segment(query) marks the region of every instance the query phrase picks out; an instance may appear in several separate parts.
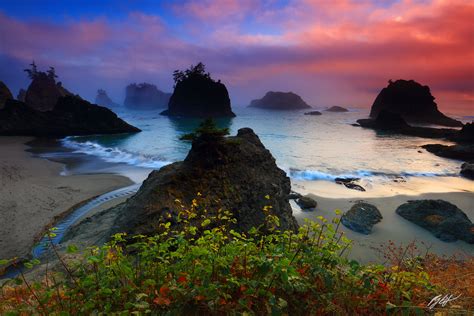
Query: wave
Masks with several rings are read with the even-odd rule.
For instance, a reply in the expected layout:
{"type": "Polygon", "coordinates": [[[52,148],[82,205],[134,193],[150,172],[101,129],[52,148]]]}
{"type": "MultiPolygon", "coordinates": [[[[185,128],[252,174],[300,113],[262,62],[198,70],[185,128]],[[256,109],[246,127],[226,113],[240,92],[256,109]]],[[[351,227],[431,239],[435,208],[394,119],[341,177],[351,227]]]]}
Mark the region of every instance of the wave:
{"type": "Polygon", "coordinates": [[[82,142],[77,142],[68,137],[61,140],[63,146],[74,150],[74,153],[80,153],[99,157],[107,162],[116,163],[123,163],[139,167],[158,169],[173,162],[168,161],[152,156],[144,155],[115,147],[106,147],[90,141],[82,142]]]}

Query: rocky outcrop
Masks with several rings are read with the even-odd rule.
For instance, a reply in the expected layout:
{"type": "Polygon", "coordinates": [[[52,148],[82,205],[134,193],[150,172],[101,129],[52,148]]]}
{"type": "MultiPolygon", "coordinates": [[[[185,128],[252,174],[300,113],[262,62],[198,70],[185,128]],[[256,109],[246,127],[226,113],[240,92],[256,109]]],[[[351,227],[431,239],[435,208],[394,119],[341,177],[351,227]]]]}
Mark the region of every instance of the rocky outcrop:
{"type": "Polygon", "coordinates": [[[142,83],[138,84],[134,83],[126,86],[126,96],[124,101],[124,105],[130,108],[139,109],[150,109],[163,108],[168,106],[169,100],[171,96],[171,93],[166,93],[158,89],[155,85],[147,83],[142,83]]]}
{"type": "Polygon", "coordinates": [[[200,192],[200,202],[205,204],[207,210],[212,211],[220,208],[231,211],[238,221],[233,228],[244,232],[265,222],[265,214],[262,207],[269,205],[273,213],[280,218],[281,229],[295,230],[298,226],[288,200],[291,188],[290,181],[283,170],[279,169],[272,155],[263,145],[256,134],[249,128],[239,129],[237,136],[231,137],[213,137],[203,134],[193,141],[191,149],[184,161],[174,163],[152,172],[144,182],[137,194],[122,204],[108,211],[118,215],[111,233],[121,231],[146,234],[154,232],[157,224],[164,220],[178,226],[176,221],[178,213],[181,208],[176,202],[177,198],[185,206],[190,206],[200,192]]]}
{"type": "Polygon", "coordinates": [[[62,86],[61,82],[56,82],[54,78],[52,78],[45,73],[39,72],[33,79],[26,92],[25,99],[25,103],[34,109],[40,111],[51,111],[55,106],[58,101],[61,97],[74,95],[62,86]]]}
{"type": "Polygon", "coordinates": [[[343,185],[347,188],[357,190],[363,192],[367,191],[360,185],[355,183],[356,182],[357,182],[361,179],[357,178],[335,178],[335,183],[338,184],[343,185]]]}
{"type": "Polygon", "coordinates": [[[454,127],[458,127],[463,126],[461,122],[448,117],[439,111],[428,86],[423,86],[417,82],[412,80],[398,80],[396,81],[390,81],[387,87],[383,88],[375,100],[371,108],[370,117],[376,118],[382,110],[387,110],[394,113],[400,114],[407,122],[412,123],[433,124],[454,127]]]}
{"type": "Polygon", "coordinates": [[[308,196],[300,196],[296,201],[296,202],[300,207],[303,210],[314,210],[317,206],[317,202],[312,198],[308,196]]]}
{"type": "Polygon", "coordinates": [[[362,202],[358,202],[352,206],[350,210],[343,214],[341,218],[341,223],[348,228],[352,230],[366,235],[371,233],[374,225],[382,220],[382,216],[378,208],[373,205],[366,203],[362,202]]]}
{"type": "Polygon", "coordinates": [[[467,162],[461,165],[461,169],[460,174],[465,177],[469,179],[474,180],[474,159],[473,161],[467,162]]]}
{"type": "Polygon", "coordinates": [[[13,99],[13,95],[12,94],[6,85],[1,81],[0,82],[0,108],[1,110],[4,106],[7,100],[12,99],[13,99]]]}
{"type": "Polygon", "coordinates": [[[459,132],[450,137],[450,139],[459,143],[473,143],[474,145],[474,122],[470,122],[472,123],[466,123],[459,132]]]}
{"type": "Polygon", "coordinates": [[[472,244],[474,243],[474,225],[464,212],[454,205],[448,202],[441,200],[418,200],[414,201],[409,201],[396,209],[396,213],[408,220],[428,230],[438,238],[446,242],[450,242],[458,240],[462,240],[472,244]]]}
{"type": "Polygon", "coordinates": [[[347,109],[343,107],[337,106],[333,106],[329,108],[324,111],[331,112],[348,112],[348,109],[347,109]]]}
{"type": "Polygon", "coordinates": [[[421,146],[426,150],[438,156],[448,158],[461,160],[466,161],[474,160],[474,144],[463,144],[453,145],[431,144],[421,146]]]}
{"type": "Polygon", "coordinates": [[[305,112],[304,115],[318,116],[323,114],[322,113],[318,111],[312,111],[308,112],[305,112]]]}
{"type": "Polygon", "coordinates": [[[26,90],[22,89],[20,89],[17,96],[17,100],[23,102],[25,102],[26,98],[26,90]]]}
{"type": "Polygon", "coordinates": [[[100,88],[97,92],[97,95],[95,99],[95,103],[98,105],[99,105],[107,107],[114,107],[118,106],[118,104],[112,101],[105,90],[101,89],[100,88]]]}
{"type": "Polygon", "coordinates": [[[13,100],[8,100],[2,110],[0,110],[0,135],[21,136],[52,136],[56,137],[74,135],[109,134],[139,132],[139,129],[128,124],[107,108],[91,104],[88,102],[76,96],[67,96],[65,97],[60,97],[52,110],[44,111],[37,110],[22,102],[13,100]]]}
{"type": "Polygon", "coordinates": [[[311,108],[300,96],[292,92],[280,92],[268,91],[264,97],[260,99],[252,100],[249,106],[250,107],[278,110],[295,110],[311,108]]]}

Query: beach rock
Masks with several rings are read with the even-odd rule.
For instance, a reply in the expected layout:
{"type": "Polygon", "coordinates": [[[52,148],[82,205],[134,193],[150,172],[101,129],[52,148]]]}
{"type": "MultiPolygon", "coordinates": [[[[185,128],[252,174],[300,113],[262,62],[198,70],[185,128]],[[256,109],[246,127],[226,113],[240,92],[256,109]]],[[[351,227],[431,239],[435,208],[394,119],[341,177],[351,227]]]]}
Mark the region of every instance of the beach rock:
{"type": "Polygon", "coordinates": [[[12,99],[13,99],[13,95],[12,94],[6,85],[1,81],[0,82],[0,108],[1,110],[4,106],[7,100],[12,99]]]}
{"type": "Polygon", "coordinates": [[[458,127],[463,126],[461,122],[448,117],[439,111],[428,86],[424,86],[413,80],[397,80],[393,82],[390,80],[388,86],[382,89],[376,98],[371,108],[370,117],[376,118],[382,110],[387,110],[394,113],[400,114],[407,122],[412,123],[433,124],[454,127],[458,127]]]}
{"type": "Polygon", "coordinates": [[[113,230],[106,234],[122,231],[133,233],[149,234],[155,232],[158,223],[165,221],[177,226],[176,218],[182,207],[175,202],[178,198],[184,206],[189,206],[200,192],[200,205],[205,204],[207,210],[214,211],[220,208],[231,211],[238,221],[233,229],[245,232],[264,223],[265,215],[262,210],[264,206],[272,206],[272,211],[280,220],[280,229],[296,230],[298,225],[293,215],[288,199],[291,189],[290,180],[283,170],[279,169],[272,155],[263,145],[256,134],[249,128],[238,129],[237,135],[232,137],[215,137],[204,134],[194,140],[190,151],[184,161],[173,163],[151,173],[143,183],[138,193],[122,204],[108,211],[118,215],[113,230]]]}
{"type": "Polygon", "coordinates": [[[459,132],[453,135],[450,139],[459,143],[474,143],[474,122],[470,122],[472,123],[466,123],[459,132]]]}
{"type": "Polygon", "coordinates": [[[348,112],[349,110],[343,107],[339,106],[333,106],[329,108],[324,111],[331,112],[348,112]]]}
{"type": "Polygon", "coordinates": [[[291,200],[295,200],[301,198],[302,196],[301,194],[293,191],[292,190],[288,196],[288,199],[291,200]]]}
{"type": "MultiPolygon", "coordinates": [[[[311,108],[300,96],[292,92],[288,92],[270,91],[265,94],[264,98],[252,100],[249,106],[250,107],[278,110],[295,110],[311,108]]],[[[317,115],[316,113],[311,115],[317,115]]]]}
{"type": "Polygon", "coordinates": [[[23,102],[25,102],[26,98],[26,90],[24,89],[20,89],[18,94],[17,96],[17,100],[23,102]]]}
{"type": "Polygon", "coordinates": [[[469,161],[474,160],[474,144],[461,144],[453,145],[431,144],[427,144],[422,146],[420,146],[428,151],[438,156],[448,158],[461,160],[465,161],[469,161]]]}
{"type": "Polygon", "coordinates": [[[341,218],[341,223],[348,228],[354,231],[364,234],[370,234],[374,225],[382,220],[382,216],[378,208],[373,205],[366,203],[362,202],[358,202],[352,206],[350,210],[343,214],[341,218]]]}
{"type": "Polygon", "coordinates": [[[428,230],[441,240],[448,242],[459,240],[472,244],[474,243],[474,225],[464,212],[454,205],[448,202],[441,200],[418,200],[414,201],[409,201],[396,209],[396,213],[408,220],[428,230]]]}
{"type": "Polygon", "coordinates": [[[70,96],[74,95],[62,86],[61,82],[56,82],[55,79],[49,76],[43,72],[39,72],[32,81],[29,86],[26,92],[25,99],[25,103],[29,106],[36,110],[41,111],[51,111],[55,106],[59,99],[60,98],[66,96],[70,96]]]}
{"type": "Polygon", "coordinates": [[[322,115],[322,113],[318,111],[312,111],[304,113],[304,115],[318,115],[316,116],[322,115]]]}
{"type": "Polygon", "coordinates": [[[359,178],[336,178],[335,180],[336,184],[340,184],[345,186],[347,188],[356,190],[364,192],[367,191],[363,187],[353,182],[356,182],[360,180],[359,178]]]}
{"type": "Polygon", "coordinates": [[[155,85],[147,83],[142,83],[138,84],[134,83],[126,86],[126,96],[124,101],[124,105],[130,108],[139,109],[149,109],[162,108],[167,107],[172,93],[166,93],[158,89],[155,85]]]}
{"type": "Polygon", "coordinates": [[[14,100],[7,100],[4,109],[0,109],[0,135],[19,136],[50,136],[59,137],[71,135],[85,135],[126,133],[139,132],[139,129],[130,125],[118,117],[115,113],[104,107],[94,105],[76,96],[59,97],[56,105],[52,110],[46,111],[37,110],[22,102],[14,100]]]}
{"type": "Polygon", "coordinates": [[[118,104],[112,101],[105,90],[101,89],[100,88],[97,92],[97,95],[95,99],[95,103],[98,105],[99,105],[107,107],[114,107],[118,106],[118,104]]]}
{"type": "Polygon", "coordinates": [[[472,162],[467,162],[462,164],[460,174],[466,178],[474,180],[474,161],[470,161],[472,162]]]}
{"type": "Polygon", "coordinates": [[[308,196],[300,196],[296,201],[296,202],[303,210],[314,209],[317,207],[317,202],[312,198],[308,196]]]}

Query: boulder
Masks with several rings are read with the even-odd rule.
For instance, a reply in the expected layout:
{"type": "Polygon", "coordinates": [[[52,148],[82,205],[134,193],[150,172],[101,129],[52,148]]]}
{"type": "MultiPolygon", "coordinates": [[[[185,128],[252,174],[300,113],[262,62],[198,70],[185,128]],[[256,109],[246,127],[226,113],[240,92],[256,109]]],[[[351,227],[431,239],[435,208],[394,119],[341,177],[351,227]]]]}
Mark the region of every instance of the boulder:
{"type": "Polygon", "coordinates": [[[303,196],[299,193],[293,191],[292,190],[288,196],[288,199],[291,200],[295,200],[302,197],[303,196]]]}
{"type": "Polygon", "coordinates": [[[382,220],[382,216],[378,208],[373,205],[366,203],[362,202],[358,202],[351,207],[347,212],[342,215],[341,219],[341,223],[348,228],[352,230],[366,235],[371,233],[374,225],[382,220]]]}
{"type": "Polygon", "coordinates": [[[1,81],[0,82],[0,108],[1,110],[4,106],[7,100],[12,99],[13,99],[13,95],[12,94],[6,85],[1,81]]]}
{"type": "Polygon", "coordinates": [[[474,161],[470,161],[472,162],[467,162],[463,164],[462,163],[460,174],[466,178],[474,180],[474,161]]]}
{"type": "Polygon", "coordinates": [[[106,234],[123,231],[130,233],[152,234],[160,222],[165,221],[178,226],[176,219],[182,207],[176,203],[176,198],[185,206],[191,205],[193,200],[200,194],[199,203],[205,204],[207,210],[214,211],[221,208],[232,212],[237,221],[233,229],[245,232],[264,223],[266,214],[261,210],[266,206],[271,206],[272,213],[280,219],[280,229],[296,230],[298,225],[293,215],[288,199],[291,189],[290,180],[283,170],[279,169],[272,155],[263,145],[256,134],[250,128],[243,128],[233,137],[220,137],[203,134],[193,140],[191,149],[184,161],[173,163],[151,173],[143,183],[138,193],[120,205],[107,211],[109,213],[117,214],[112,230],[106,234]]]}
{"type": "Polygon", "coordinates": [[[130,108],[139,109],[149,109],[164,108],[168,106],[169,100],[171,96],[171,93],[166,93],[158,89],[155,85],[147,83],[142,83],[138,84],[134,83],[126,86],[126,96],[124,101],[124,105],[130,108]]]}
{"type": "Polygon", "coordinates": [[[23,102],[25,102],[26,98],[26,90],[22,89],[20,89],[18,94],[17,96],[17,100],[23,102]]]}
{"type": "Polygon", "coordinates": [[[458,127],[463,126],[461,122],[448,117],[439,111],[428,86],[424,86],[413,80],[398,80],[394,82],[390,80],[388,86],[382,89],[376,98],[371,108],[370,117],[376,118],[382,110],[387,110],[394,113],[400,114],[407,122],[412,123],[433,124],[454,127],[458,127]]]}
{"type": "Polygon", "coordinates": [[[130,125],[118,117],[115,113],[104,107],[94,105],[76,96],[68,96],[59,98],[55,107],[49,111],[43,111],[37,110],[22,102],[14,100],[8,100],[4,108],[0,110],[0,135],[19,136],[49,136],[58,137],[74,135],[113,134],[139,132],[139,129],[130,125]]]}
{"type": "Polygon", "coordinates": [[[360,180],[359,178],[335,178],[335,183],[338,184],[344,185],[347,188],[356,190],[364,192],[366,191],[362,186],[355,183],[356,182],[360,180]]]}
{"type": "Polygon", "coordinates": [[[448,158],[461,160],[466,161],[474,160],[474,144],[463,144],[453,145],[431,144],[426,144],[421,147],[434,154],[438,156],[448,158]]]}
{"type": "Polygon", "coordinates": [[[472,123],[466,123],[459,132],[453,135],[450,139],[459,143],[474,143],[474,122],[470,122],[472,123]]]}
{"type": "MultiPolygon", "coordinates": [[[[280,92],[268,91],[263,98],[259,99],[252,100],[249,106],[250,107],[278,110],[295,110],[311,108],[300,96],[292,92],[280,92]]],[[[317,115],[316,113],[312,115],[317,115]]]]}
{"type": "Polygon", "coordinates": [[[472,244],[474,243],[474,225],[464,212],[454,205],[448,202],[441,200],[414,200],[401,205],[396,209],[396,213],[408,220],[428,230],[441,240],[448,242],[459,240],[472,244]]]}
{"type": "Polygon", "coordinates": [[[318,116],[323,114],[322,113],[318,111],[312,111],[308,112],[305,112],[304,115],[310,115],[314,116],[314,115],[318,116]]]}
{"type": "Polygon", "coordinates": [[[25,99],[25,103],[29,106],[36,110],[41,111],[49,111],[53,109],[60,98],[65,96],[69,96],[74,95],[62,86],[61,82],[56,82],[55,79],[49,76],[43,72],[39,72],[33,79],[28,88],[26,92],[25,99]]]}
{"type": "Polygon", "coordinates": [[[101,89],[100,88],[97,92],[97,95],[95,99],[95,103],[98,105],[99,105],[107,107],[114,107],[118,106],[118,104],[112,101],[105,90],[101,89]]]}
{"type": "Polygon", "coordinates": [[[349,110],[343,107],[339,106],[333,106],[329,108],[324,111],[331,112],[348,112],[349,110]]]}
{"type": "Polygon", "coordinates": [[[301,209],[306,210],[312,210],[316,208],[317,206],[317,202],[312,198],[308,196],[300,196],[296,201],[296,202],[300,207],[301,209]]]}

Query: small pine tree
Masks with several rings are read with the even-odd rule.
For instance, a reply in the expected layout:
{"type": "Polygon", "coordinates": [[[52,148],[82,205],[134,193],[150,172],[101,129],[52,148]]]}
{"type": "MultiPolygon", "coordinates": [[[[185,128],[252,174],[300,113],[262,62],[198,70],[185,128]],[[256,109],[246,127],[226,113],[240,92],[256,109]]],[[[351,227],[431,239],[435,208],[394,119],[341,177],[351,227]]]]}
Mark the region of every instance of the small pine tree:
{"type": "Polygon", "coordinates": [[[186,134],[180,137],[180,140],[192,141],[204,135],[213,137],[217,138],[221,138],[229,134],[229,128],[219,128],[211,117],[201,122],[198,128],[195,129],[194,132],[186,134]]]}

